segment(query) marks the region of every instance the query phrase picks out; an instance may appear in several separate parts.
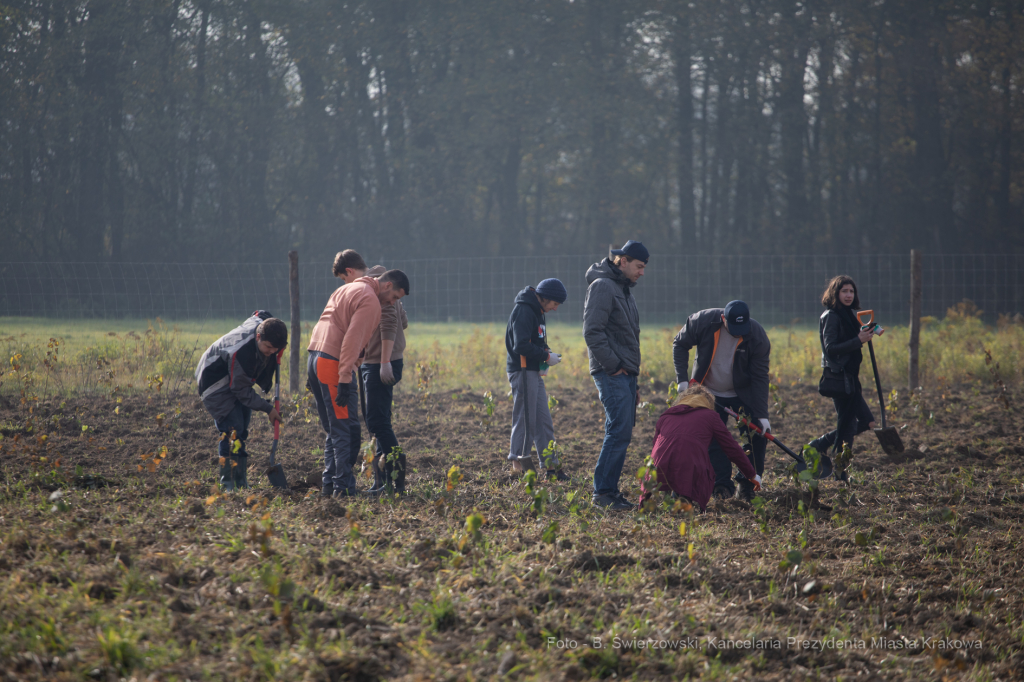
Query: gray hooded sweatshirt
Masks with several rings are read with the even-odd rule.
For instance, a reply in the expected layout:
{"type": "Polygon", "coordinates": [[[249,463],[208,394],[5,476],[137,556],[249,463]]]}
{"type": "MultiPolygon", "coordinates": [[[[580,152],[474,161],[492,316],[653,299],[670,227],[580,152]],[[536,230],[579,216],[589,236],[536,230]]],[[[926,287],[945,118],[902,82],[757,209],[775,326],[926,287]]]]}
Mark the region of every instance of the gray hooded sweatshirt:
{"type": "Polygon", "coordinates": [[[619,269],[606,258],[590,267],[586,275],[588,289],[584,305],[584,318],[583,333],[588,349],[591,375],[601,372],[612,374],[623,368],[632,375],[638,375],[641,361],[639,315],[636,301],[629,290],[636,284],[625,277],[619,269]]]}

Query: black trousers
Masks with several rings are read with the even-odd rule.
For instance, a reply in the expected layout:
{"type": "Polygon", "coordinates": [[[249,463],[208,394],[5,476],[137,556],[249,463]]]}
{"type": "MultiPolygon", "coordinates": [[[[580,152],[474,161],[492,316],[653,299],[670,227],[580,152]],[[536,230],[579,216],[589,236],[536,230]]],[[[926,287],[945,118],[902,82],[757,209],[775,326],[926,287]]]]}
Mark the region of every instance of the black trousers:
{"type": "MultiPolygon", "coordinates": [[[[405,492],[406,457],[399,444],[392,427],[392,420],[393,385],[388,385],[382,382],[380,376],[380,363],[361,365],[360,370],[363,381],[366,401],[365,416],[368,433],[376,437],[376,452],[374,460],[375,489],[385,487],[390,483],[396,492],[405,492]],[[396,456],[394,449],[398,448],[396,456]]],[[[403,365],[402,359],[390,361],[396,384],[401,380],[403,365]]]]}
{"type": "MultiPolygon", "coordinates": [[[[715,487],[722,487],[729,491],[730,495],[734,494],[736,489],[732,474],[732,463],[721,449],[715,440],[711,440],[708,453],[715,475],[715,487]]],[[[767,446],[767,439],[751,432],[750,436],[751,446],[745,442],[741,444],[755,470],[758,475],[763,475],[766,450],[767,446]]],[[[738,413],[745,412],[747,417],[753,421],[752,412],[739,397],[723,397],[715,396],[715,410],[726,424],[729,417],[723,408],[729,408],[738,413]]],[[[748,434],[747,426],[740,426],[740,432],[743,437],[748,434]]],[[[747,480],[742,473],[737,473],[736,480],[743,481],[747,480]]]]}
{"type": "Polygon", "coordinates": [[[868,430],[870,425],[875,419],[863,396],[861,385],[859,379],[855,379],[855,390],[851,395],[833,399],[834,407],[837,415],[836,428],[812,441],[809,445],[821,453],[825,453],[831,448],[835,454],[841,454],[844,444],[848,444],[852,447],[854,437],[868,430]]]}

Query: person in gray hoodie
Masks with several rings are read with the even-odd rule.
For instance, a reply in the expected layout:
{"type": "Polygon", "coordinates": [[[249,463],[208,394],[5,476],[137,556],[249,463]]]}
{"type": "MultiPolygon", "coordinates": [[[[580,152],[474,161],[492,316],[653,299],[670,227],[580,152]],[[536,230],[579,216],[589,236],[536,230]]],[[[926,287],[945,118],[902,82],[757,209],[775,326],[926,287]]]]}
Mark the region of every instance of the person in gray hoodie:
{"type": "Polygon", "coordinates": [[[639,314],[635,300],[630,291],[642,276],[649,259],[649,253],[642,243],[630,240],[620,249],[612,250],[610,257],[591,266],[586,275],[588,286],[584,307],[583,333],[588,349],[590,371],[606,413],[605,436],[594,474],[593,504],[613,510],[628,510],[634,507],[619,490],[619,481],[635,423],[638,390],[637,379],[641,363],[639,314]]]}

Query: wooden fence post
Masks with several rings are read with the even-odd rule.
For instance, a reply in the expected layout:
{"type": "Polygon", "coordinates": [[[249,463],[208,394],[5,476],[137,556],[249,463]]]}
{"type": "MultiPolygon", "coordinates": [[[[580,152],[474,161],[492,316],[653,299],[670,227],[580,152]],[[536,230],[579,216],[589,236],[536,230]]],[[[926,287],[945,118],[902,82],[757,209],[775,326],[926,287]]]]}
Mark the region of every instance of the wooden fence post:
{"type": "Polygon", "coordinates": [[[298,266],[298,252],[293,250],[288,252],[289,264],[290,304],[291,322],[290,357],[289,388],[294,397],[298,392],[300,385],[300,362],[301,328],[300,301],[298,266]]]}
{"type": "Polygon", "coordinates": [[[909,387],[912,392],[919,387],[919,350],[922,302],[922,260],[920,250],[911,249],[911,290],[910,313],[909,360],[909,387]]]}

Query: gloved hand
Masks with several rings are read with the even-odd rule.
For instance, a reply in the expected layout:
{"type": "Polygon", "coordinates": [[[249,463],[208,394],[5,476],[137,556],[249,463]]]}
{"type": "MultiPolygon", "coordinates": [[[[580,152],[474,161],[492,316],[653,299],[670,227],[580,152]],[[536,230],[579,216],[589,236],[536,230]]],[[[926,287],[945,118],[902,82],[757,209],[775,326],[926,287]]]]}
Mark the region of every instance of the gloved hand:
{"type": "Polygon", "coordinates": [[[557,354],[553,352],[549,351],[547,360],[546,361],[549,366],[555,366],[561,362],[561,355],[557,354]]]}
{"type": "Polygon", "coordinates": [[[335,398],[335,403],[340,407],[348,407],[351,388],[351,382],[346,383],[339,383],[337,386],[337,394],[335,398]]]}
{"type": "Polygon", "coordinates": [[[769,433],[771,430],[770,424],[768,419],[762,418],[759,420],[761,428],[764,433],[769,433]]]}
{"type": "Polygon", "coordinates": [[[753,491],[757,492],[761,490],[761,480],[762,480],[760,475],[756,475],[753,484],[753,491]]]}
{"type": "Polygon", "coordinates": [[[395,379],[392,366],[390,362],[381,363],[380,368],[380,378],[383,383],[387,385],[391,385],[395,383],[395,379]]]}

